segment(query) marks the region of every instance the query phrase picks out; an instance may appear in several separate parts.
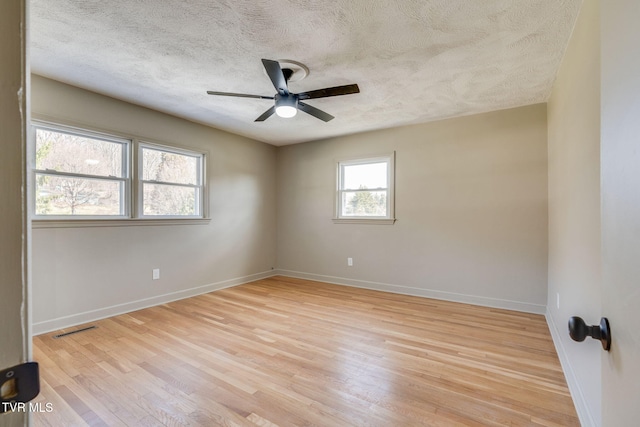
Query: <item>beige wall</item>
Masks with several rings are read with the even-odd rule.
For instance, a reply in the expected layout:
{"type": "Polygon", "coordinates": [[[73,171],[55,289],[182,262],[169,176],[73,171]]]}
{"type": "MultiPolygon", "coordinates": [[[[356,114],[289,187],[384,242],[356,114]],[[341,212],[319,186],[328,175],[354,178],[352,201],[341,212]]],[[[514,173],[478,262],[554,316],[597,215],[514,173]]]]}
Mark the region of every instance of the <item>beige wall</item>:
{"type": "Polygon", "coordinates": [[[208,150],[208,178],[211,222],[204,225],[182,225],[72,228],[34,228],[33,233],[33,262],[34,328],[37,333],[151,305],[239,283],[271,273],[276,262],[275,147],[92,93],[33,75],[32,105],[34,116],[49,116],[56,120],[103,130],[126,133],[160,142],[208,150]],[[160,268],[160,280],[152,281],[153,268],[160,268]]]}
{"type": "Polygon", "coordinates": [[[575,403],[584,426],[600,425],[601,417],[600,393],[601,389],[600,369],[601,343],[591,339],[583,343],[573,342],[567,332],[567,320],[576,314],[591,324],[598,323],[601,316],[600,217],[600,71],[598,2],[586,0],[583,6],[556,80],[548,105],[549,163],[549,286],[547,308],[547,316],[575,403]],[[560,308],[556,302],[559,294],[560,308]]]}
{"type": "Polygon", "coordinates": [[[526,107],[418,125],[378,131],[283,147],[278,150],[278,267],[282,273],[352,285],[543,313],[547,297],[547,162],[546,105],[526,107]],[[336,224],[332,223],[335,189],[335,160],[343,157],[368,156],[393,151],[396,155],[396,225],[370,225],[336,224]],[[354,267],[347,267],[347,256],[354,259],[354,267]]]}
{"type": "MultiPolygon", "coordinates": [[[[24,204],[24,165],[25,133],[28,116],[28,77],[25,50],[25,2],[21,0],[3,0],[0,4],[0,145],[2,151],[0,158],[0,195],[3,199],[0,208],[0,371],[28,360],[29,354],[29,341],[27,313],[27,266],[28,234],[26,224],[26,210],[24,204]]],[[[25,425],[27,414],[16,412],[0,414],[0,425],[9,427],[25,425]]]]}

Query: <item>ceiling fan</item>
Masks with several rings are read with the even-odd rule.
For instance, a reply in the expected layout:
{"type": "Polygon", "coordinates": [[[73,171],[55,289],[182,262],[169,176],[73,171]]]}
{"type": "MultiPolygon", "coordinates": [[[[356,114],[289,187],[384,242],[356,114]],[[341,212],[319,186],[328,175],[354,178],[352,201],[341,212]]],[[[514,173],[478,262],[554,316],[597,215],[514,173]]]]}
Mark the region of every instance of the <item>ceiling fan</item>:
{"type": "Polygon", "coordinates": [[[359,93],[359,89],[357,84],[353,84],[309,91],[296,94],[289,91],[288,86],[288,82],[294,71],[288,68],[281,68],[280,63],[273,60],[261,59],[266,72],[274,86],[277,92],[274,96],[266,96],[224,92],[212,91],[207,91],[208,95],[213,95],[239,97],[265,99],[271,99],[275,100],[275,105],[270,108],[257,118],[255,122],[261,122],[265,120],[275,113],[280,117],[289,118],[295,116],[299,109],[317,118],[326,122],[331,120],[335,117],[302,101],[304,100],[336,96],[359,93]]]}

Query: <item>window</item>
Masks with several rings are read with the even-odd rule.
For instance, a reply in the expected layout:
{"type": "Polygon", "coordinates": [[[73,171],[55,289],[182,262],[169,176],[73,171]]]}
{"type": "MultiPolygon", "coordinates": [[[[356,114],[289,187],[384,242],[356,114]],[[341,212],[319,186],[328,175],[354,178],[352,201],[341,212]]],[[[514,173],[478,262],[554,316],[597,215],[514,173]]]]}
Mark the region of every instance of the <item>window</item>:
{"type": "Polygon", "coordinates": [[[394,213],[394,154],[371,158],[338,161],[337,170],[336,222],[355,222],[354,219],[360,222],[381,223],[391,223],[395,222],[394,213]]]}
{"type": "MultiPolygon", "coordinates": [[[[124,138],[86,130],[39,122],[34,124],[35,136],[33,179],[33,210],[36,223],[40,220],[101,220],[99,225],[112,224],[103,220],[112,219],[119,220],[119,224],[131,223],[135,220],[148,222],[152,219],[197,219],[205,217],[205,198],[204,177],[205,153],[139,141],[135,138],[124,138]]],[[[62,221],[72,225],[73,221],[62,221]]]]}
{"type": "Polygon", "coordinates": [[[141,206],[140,211],[143,216],[168,216],[201,217],[203,192],[202,179],[202,170],[203,158],[202,154],[173,149],[163,148],[146,144],[141,144],[139,158],[141,206]]]}
{"type": "Polygon", "coordinates": [[[129,161],[128,157],[130,141],[88,133],[79,133],[55,128],[37,127],[36,132],[35,163],[35,207],[34,212],[36,216],[59,217],[125,217],[129,215],[129,161]]]}

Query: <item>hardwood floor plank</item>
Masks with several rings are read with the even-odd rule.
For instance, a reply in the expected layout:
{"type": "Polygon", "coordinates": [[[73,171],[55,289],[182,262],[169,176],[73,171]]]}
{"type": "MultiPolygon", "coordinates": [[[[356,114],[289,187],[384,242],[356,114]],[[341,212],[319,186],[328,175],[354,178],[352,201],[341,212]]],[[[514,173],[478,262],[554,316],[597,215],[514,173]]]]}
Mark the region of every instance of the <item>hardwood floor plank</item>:
{"type": "Polygon", "coordinates": [[[34,358],[41,363],[42,390],[36,401],[51,404],[54,412],[34,414],[34,426],[106,425],[111,426],[398,426],[413,425],[442,426],[575,426],[579,424],[545,320],[543,316],[355,288],[278,276],[130,313],[92,323],[96,328],[54,340],[51,334],[34,337],[34,358]]]}

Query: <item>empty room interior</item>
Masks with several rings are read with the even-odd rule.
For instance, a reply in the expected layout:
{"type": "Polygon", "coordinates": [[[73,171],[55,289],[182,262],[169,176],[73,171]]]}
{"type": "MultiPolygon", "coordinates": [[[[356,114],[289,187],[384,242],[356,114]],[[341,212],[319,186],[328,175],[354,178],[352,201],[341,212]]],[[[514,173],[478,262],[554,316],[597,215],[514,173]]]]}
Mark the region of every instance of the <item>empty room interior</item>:
{"type": "Polygon", "coordinates": [[[6,206],[2,206],[2,342],[0,371],[30,360],[39,363],[39,394],[24,408],[9,405],[20,391],[20,379],[3,383],[0,425],[71,426],[212,425],[281,426],[457,426],[632,426],[640,416],[640,343],[635,325],[640,302],[638,256],[640,252],[639,132],[640,56],[638,49],[640,6],[632,0],[446,1],[147,1],[11,0],[2,5],[2,144],[15,146],[0,162],[6,206]]]}

